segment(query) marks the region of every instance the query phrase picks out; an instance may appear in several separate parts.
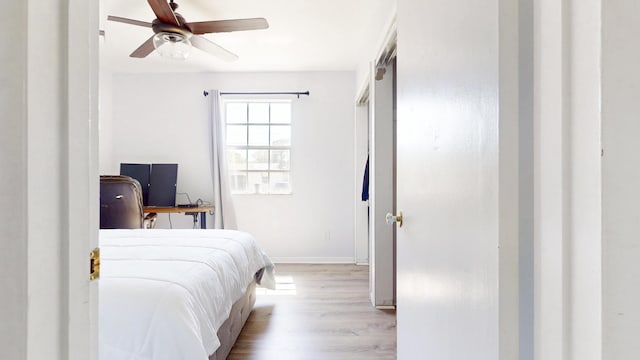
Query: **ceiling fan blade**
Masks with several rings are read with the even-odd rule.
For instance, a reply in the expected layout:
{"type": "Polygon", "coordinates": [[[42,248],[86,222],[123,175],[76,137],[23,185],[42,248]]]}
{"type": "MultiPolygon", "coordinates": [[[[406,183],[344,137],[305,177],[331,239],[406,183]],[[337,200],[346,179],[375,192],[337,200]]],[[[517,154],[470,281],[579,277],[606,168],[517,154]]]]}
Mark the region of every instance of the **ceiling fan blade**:
{"type": "Polygon", "coordinates": [[[193,46],[197,48],[210,54],[220,58],[226,61],[234,61],[238,59],[238,56],[218,45],[201,36],[194,35],[190,39],[193,46]]]}
{"type": "Polygon", "coordinates": [[[153,42],[153,36],[152,36],[139,47],[130,54],[130,57],[139,58],[143,58],[145,57],[155,50],[155,48],[153,42]]]}
{"type": "Polygon", "coordinates": [[[188,23],[186,24],[193,34],[199,34],[214,33],[227,32],[251,30],[267,29],[269,25],[266,19],[262,18],[250,18],[248,19],[235,19],[214,21],[196,22],[188,23]]]}
{"type": "Polygon", "coordinates": [[[109,16],[108,15],[107,20],[111,21],[124,23],[134,25],[151,28],[152,26],[151,22],[147,22],[136,20],[121,17],[113,16],[109,16]]]}
{"type": "Polygon", "coordinates": [[[147,0],[157,18],[161,21],[165,23],[173,24],[177,26],[181,26],[178,20],[170,6],[166,0],[147,0]]]}

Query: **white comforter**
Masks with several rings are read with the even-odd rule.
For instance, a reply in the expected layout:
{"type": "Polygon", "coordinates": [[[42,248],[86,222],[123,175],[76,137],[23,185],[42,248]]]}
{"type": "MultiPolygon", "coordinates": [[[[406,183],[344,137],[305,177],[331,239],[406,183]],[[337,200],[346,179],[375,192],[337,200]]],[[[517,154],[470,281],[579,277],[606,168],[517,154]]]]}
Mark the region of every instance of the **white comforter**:
{"type": "Polygon", "coordinates": [[[261,284],[266,287],[274,287],[273,264],[260,249],[251,235],[243,232],[227,230],[155,230],[100,230],[101,265],[99,309],[99,351],[101,360],[176,360],[180,359],[206,360],[220,345],[216,332],[227,317],[234,302],[239,299],[259,268],[266,268],[261,284]]]}

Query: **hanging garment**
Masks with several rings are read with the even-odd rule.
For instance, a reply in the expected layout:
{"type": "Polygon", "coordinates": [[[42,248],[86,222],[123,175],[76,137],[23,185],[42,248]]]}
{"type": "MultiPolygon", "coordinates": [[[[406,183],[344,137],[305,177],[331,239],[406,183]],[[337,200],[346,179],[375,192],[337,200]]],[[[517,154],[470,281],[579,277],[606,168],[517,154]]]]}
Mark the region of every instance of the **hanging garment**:
{"type": "Polygon", "coordinates": [[[363,181],[362,196],[362,201],[368,201],[369,197],[369,157],[367,157],[367,160],[365,168],[363,181]]]}

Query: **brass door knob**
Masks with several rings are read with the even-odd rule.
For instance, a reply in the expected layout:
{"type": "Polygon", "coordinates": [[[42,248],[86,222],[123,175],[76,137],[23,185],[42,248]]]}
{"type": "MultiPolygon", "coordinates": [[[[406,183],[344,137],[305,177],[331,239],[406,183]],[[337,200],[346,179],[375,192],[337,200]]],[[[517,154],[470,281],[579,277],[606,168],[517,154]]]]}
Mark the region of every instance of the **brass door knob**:
{"type": "Polygon", "coordinates": [[[401,211],[396,215],[391,214],[393,213],[387,213],[386,216],[386,223],[390,225],[394,223],[397,223],[399,227],[402,227],[403,223],[403,215],[401,211]]]}

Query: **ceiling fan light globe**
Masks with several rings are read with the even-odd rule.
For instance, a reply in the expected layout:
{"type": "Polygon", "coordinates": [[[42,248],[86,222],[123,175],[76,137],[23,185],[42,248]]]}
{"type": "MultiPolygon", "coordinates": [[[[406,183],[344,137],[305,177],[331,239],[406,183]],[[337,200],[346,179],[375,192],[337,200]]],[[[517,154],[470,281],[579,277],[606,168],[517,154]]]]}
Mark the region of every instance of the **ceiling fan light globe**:
{"type": "Polygon", "coordinates": [[[153,43],[156,50],[161,56],[177,60],[184,60],[188,58],[191,51],[192,45],[187,36],[178,33],[160,32],[153,37],[153,43]]]}

